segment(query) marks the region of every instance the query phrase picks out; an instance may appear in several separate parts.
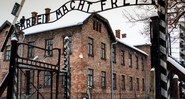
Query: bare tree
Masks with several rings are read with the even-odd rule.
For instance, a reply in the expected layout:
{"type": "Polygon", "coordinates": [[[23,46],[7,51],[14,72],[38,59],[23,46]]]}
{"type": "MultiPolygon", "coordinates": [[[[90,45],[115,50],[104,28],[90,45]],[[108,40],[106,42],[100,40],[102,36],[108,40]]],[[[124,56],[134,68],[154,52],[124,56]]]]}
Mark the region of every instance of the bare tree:
{"type": "MultiPolygon", "coordinates": [[[[128,18],[128,23],[130,23],[134,25],[135,24],[138,22],[142,22],[144,23],[143,30],[140,31],[141,34],[148,38],[151,38],[149,37],[150,35],[150,17],[153,12],[156,12],[157,14],[157,8],[158,4],[156,2],[156,5],[144,6],[138,6],[134,9],[133,9],[132,13],[129,11],[125,9],[123,11],[123,15],[127,20],[128,18]],[[139,8],[139,13],[138,11],[139,8]]],[[[168,33],[175,33],[173,32],[177,31],[179,25],[178,25],[180,20],[181,20],[185,18],[185,0],[168,0],[168,8],[167,12],[168,22],[168,33]]],[[[174,40],[172,41],[175,41],[175,37],[174,40]]],[[[184,21],[185,21],[185,20],[182,20],[184,21]]]]}

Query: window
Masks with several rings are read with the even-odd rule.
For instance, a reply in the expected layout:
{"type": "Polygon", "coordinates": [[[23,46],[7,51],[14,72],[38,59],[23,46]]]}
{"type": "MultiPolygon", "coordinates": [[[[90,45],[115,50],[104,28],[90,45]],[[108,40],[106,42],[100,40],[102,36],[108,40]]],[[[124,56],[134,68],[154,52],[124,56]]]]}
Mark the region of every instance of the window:
{"type": "Polygon", "coordinates": [[[121,51],[121,65],[125,65],[124,58],[124,51],[121,51]]]}
{"type": "Polygon", "coordinates": [[[106,86],[106,72],[102,71],[102,88],[105,88],[106,86]]]}
{"type": "Polygon", "coordinates": [[[65,75],[62,75],[62,87],[66,86],[65,85],[65,75]]]}
{"type": "Polygon", "coordinates": [[[93,70],[92,69],[88,69],[88,86],[92,87],[93,85],[93,70]]]}
{"type": "Polygon", "coordinates": [[[50,40],[46,40],[46,49],[51,51],[46,51],[46,56],[52,56],[53,52],[52,53],[53,45],[53,40],[51,38],[50,40]]]}
{"type": "Polygon", "coordinates": [[[30,71],[26,71],[26,95],[29,95],[30,93],[30,71]]]}
{"type": "Polygon", "coordinates": [[[33,46],[36,44],[34,42],[30,42],[27,44],[32,45],[34,45],[32,46],[28,46],[28,58],[34,58],[34,47],[33,46]]]}
{"type": "Polygon", "coordinates": [[[129,54],[129,67],[133,68],[132,67],[132,54],[129,54]]]}
{"type": "Polygon", "coordinates": [[[116,89],[116,74],[113,74],[113,89],[116,89]]]}
{"type": "Polygon", "coordinates": [[[113,47],[113,53],[112,51],[113,55],[112,53],[113,61],[114,62],[116,62],[116,54],[115,50],[116,50],[114,46],[113,47]]]}
{"type": "Polygon", "coordinates": [[[138,69],[138,57],[136,55],[136,69],[138,69]]]}
{"type": "Polygon", "coordinates": [[[121,82],[122,86],[122,89],[125,90],[125,77],[126,76],[122,75],[122,84],[121,82]]]}
{"type": "Polygon", "coordinates": [[[6,49],[5,56],[5,60],[10,60],[11,48],[11,46],[7,46],[6,49]]]}
{"type": "Polygon", "coordinates": [[[145,85],[144,87],[145,82],[144,81],[144,77],[142,80],[142,90],[145,91],[145,85]]]}
{"type": "Polygon", "coordinates": [[[93,56],[93,39],[91,38],[89,38],[88,43],[88,54],[92,56],[93,56]]]}
{"type": "Polygon", "coordinates": [[[104,59],[105,59],[105,44],[103,43],[101,43],[101,58],[104,59]]]}
{"type": "Polygon", "coordinates": [[[51,76],[50,72],[46,71],[43,73],[45,73],[45,77],[44,82],[45,80],[45,86],[51,86],[51,76]]]}
{"type": "Polygon", "coordinates": [[[136,78],[136,88],[138,92],[139,90],[139,78],[136,78]]]}
{"type": "Polygon", "coordinates": [[[142,71],[144,71],[144,62],[143,58],[141,59],[142,63],[142,71]]]}
{"type": "MultiPolygon", "coordinates": [[[[72,53],[72,37],[70,36],[68,36],[69,40],[69,53],[72,53]]],[[[63,40],[65,39],[64,37],[63,40]]],[[[64,44],[63,43],[63,45],[64,45],[64,44]]],[[[64,47],[63,46],[63,48],[64,48],[64,47]]]]}
{"type": "Polygon", "coordinates": [[[130,89],[132,92],[133,88],[133,84],[132,77],[130,77],[130,89]]]}
{"type": "Polygon", "coordinates": [[[96,20],[93,20],[93,30],[95,30],[101,33],[101,23],[96,20]]]}

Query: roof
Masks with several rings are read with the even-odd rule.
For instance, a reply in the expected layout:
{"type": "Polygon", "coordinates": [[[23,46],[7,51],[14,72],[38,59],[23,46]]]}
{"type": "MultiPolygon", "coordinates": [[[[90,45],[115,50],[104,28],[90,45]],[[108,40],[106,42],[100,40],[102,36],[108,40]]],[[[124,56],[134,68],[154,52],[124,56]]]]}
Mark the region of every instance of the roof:
{"type": "Polygon", "coordinates": [[[10,26],[12,24],[7,20],[1,25],[0,29],[0,33],[6,26],[10,26]]]}
{"type": "Polygon", "coordinates": [[[77,11],[72,11],[74,12],[71,12],[64,16],[64,17],[53,23],[39,25],[31,27],[25,30],[24,29],[25,35],[36,34],[34,33],[39,33],[52,30],[64,28],[76,26],[81,25],[83,25],[85,21],[86,22],[89,18],[93,17],[97,19],[102,21],[105,26],[106,26],[108,30],[108,35],[109,33],[110,37],[112,37],[115,41],[116,39],[113,32],[111,27],[107,19],[106,19],[100,15],[96,13],[89,14],[85,13],[82,13],[82,11],[80,15],[79,13],[81,12],[77,11]],[[73,16],[76,15],[75,17],[73,16]],[[76,14],[77,13],[79,14],[76,14]]]}
{"type": "Polygon", "coordinates": [[[134,46],[122,41],[118,39],[117,41],[122,44],[127,46],[128,47],[133,49],[147,56],[150,56],[148,54],[141,50],[135,47],[134,46]]]}
{"type": "Polygon", "coordinates": [[[168,70],[170,70],[175,74],[177,74],[180,79],[185,82],[185,68],[177,61],[172,57],[170,56],[168,57],[167,58],[167,66],[168,70]]]}
{"type": "MultiPolygon", "coordinates": [[[[75,14],[78,13],[80,13],[80,12],[74,11],[72,12],[71,12],[67,14],[62,18],[56,21],[57,22],[43,24],[34,26],[26,29],[27,30],[22,30],[26,33],[24,34],[27,35],[39,33],[43,32],[57,29],[70,27],[75,26],[82,25],[84,20],[86,20],[90,15],[91,14],[83,13],[82,14],[82,11],[80,15],[81,15],[80,17],[79,14],[75,14]],[[73,16],[76,15],[75,17],[73,16]]],[[[52,20],[52,17],[51,18],[52,20]]]]}

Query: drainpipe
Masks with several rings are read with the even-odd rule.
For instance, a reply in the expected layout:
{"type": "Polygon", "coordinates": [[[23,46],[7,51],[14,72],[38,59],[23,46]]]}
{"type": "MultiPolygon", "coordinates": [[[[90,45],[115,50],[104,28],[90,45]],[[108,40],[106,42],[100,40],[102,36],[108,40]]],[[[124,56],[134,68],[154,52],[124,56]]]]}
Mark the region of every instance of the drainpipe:
{"type": "Polygon", "coordinates": [[[146,99],[148,99],[147,96],[148,98],[147,91],[147,60],[148,56],[145,56],[145,73],[146,85],[146,99]]]}
{"type": "Polygon", "coordinates": [[[113,52],[113,45],[117,43],[117,39],[116,42],[111,43],[111,99],[113,99],[113,54],[112,56],[113,52]]]}

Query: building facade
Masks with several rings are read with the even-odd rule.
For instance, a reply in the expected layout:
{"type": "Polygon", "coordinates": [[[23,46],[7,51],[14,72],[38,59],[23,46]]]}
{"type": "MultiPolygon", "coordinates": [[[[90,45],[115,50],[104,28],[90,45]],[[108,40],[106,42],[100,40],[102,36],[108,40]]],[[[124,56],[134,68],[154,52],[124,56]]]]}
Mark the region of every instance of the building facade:
{"type": "MultiPolygon", "coordinates": [[[[126,44],[120,40],[115,37],[107,19],[95,13],[93,13],[84,20],[82,24],[78,24],[60,28],[41,31],[30,33],[26,33],[19,36],[19,42],[27,43],[31,45],[37,46],[48,49],[60,48],[62,53],[61,54],[60,66],[61,72],[64,67],[64,54],[63,56],[64,37],[68,36],[70,41],[70,56],[71,78],[71,99],[81,99],[87,97],[87,89],[89,85],[92,89],[92,99],[111,99],[111,45],[114,41],[118,43],[113,45],[113,91],[114,99],[123,99],[146,98],[146,93],[149,93],[149,72],[151,68],[150,63],[150,46],[148,45],[136,48],[136,47],[126,44]]],[[[38,61],[53,63],[57,62],[57,58],[58,54],[52,51],[41,52],[35,49],[30,46],[23,46],[23,52],[20,47],[17,52],[25,58],[34,59],[36,56],[38,61]]],[[[29,77],[22,77],[21,84],[21,94],[25,96],[23,98],[29,97],[29,95],[35,91],[32,84],[30,82],[34,83],[37,88],[36,79],[37,72],[33,72],[34,70],[23,69],[25,75],[29,75],[29,77]]],[[[40,89],[40,93],[47,99],[51,97],[49,94],[49,89],[51,85],[50,81],[47,82],[47,79],[51,77],[50,73],[46,71],[41,71],[39,75],[39,82],[45,85],[40,89]]],[[[9,50],[10,41],[9,41],[6,48],[1,57],[0,82],[2,81],[8,71],[9,65],[9,57],[10,48],[9,50]]],[[[62,73],[59,78],[59,95],[60,99],[63,99],[64,93],[64,81],[62,73]]],[[[0,32],[1,42],[3,41],[7,31],[8,27],[3,26],[0,32]]],[[[55,83],[52,85],[55,90],[55,83]]],[[[53,78],[53,83],[57,80],[53,78]]],[[[34,98],[37,96],[33,94],[34,98]]],[[[120,33],[118,30],[116,33],[120,33]]],[[[55,91],[52,92],[55,94],[55,91]]]]}

